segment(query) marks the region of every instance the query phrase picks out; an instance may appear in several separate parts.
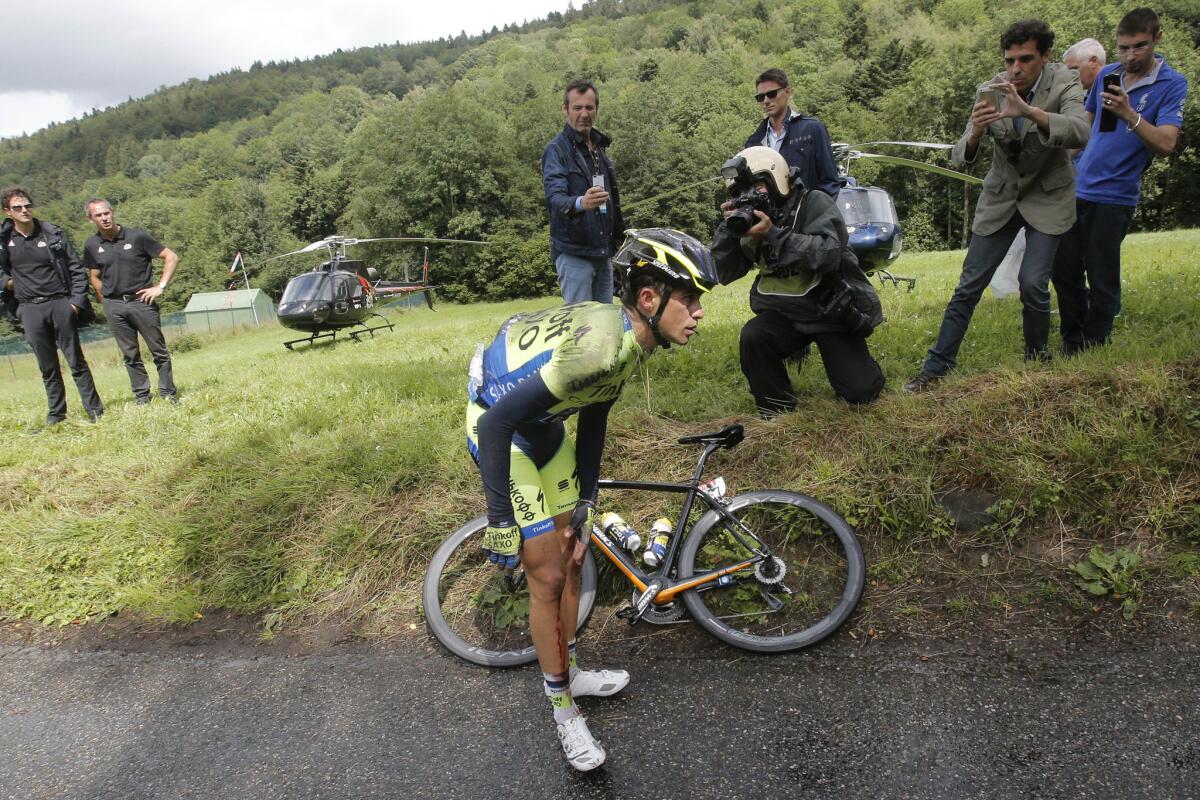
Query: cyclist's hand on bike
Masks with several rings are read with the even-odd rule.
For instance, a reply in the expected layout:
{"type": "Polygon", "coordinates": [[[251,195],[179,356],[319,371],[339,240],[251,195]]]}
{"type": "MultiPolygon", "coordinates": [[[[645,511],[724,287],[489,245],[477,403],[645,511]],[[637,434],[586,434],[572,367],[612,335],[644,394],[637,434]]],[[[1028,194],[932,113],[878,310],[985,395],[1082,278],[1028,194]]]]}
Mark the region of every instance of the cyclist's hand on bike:
{"type": "Polygon", "coordinates": [[[589,541],[591,534],[595,511],[593,502],[588,500],[579,500],[572,515],[566,537],[575,539],[572,557],[576,564],[581,563],[589,541]]]}
{"type": "Polygon", "coordinates": [[[512,569],[517,566],[521,541],[520,529],[517,525],[507,526],[495,526],[489,525],[484,533],[482,547],[490,561],[505,569],[512,569]]]}

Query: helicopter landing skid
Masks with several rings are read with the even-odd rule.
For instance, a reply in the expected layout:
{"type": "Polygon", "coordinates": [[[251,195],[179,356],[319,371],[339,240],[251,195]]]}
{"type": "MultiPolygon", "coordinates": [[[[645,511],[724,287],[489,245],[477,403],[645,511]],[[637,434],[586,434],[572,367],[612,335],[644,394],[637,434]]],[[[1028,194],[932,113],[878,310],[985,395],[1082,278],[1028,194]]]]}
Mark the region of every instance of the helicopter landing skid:
{"type": "Polygon", "coordinates": [[[332,340],[336,340],[336,331],[330,331],[326,332],[314,332],[311,336],[303,338],[287,341],[283,343],[286,348],[290,350],[294,350],[293,345],[300,344],[313,344],[316,340],[321,339],[328,338],[332,340]]]}
{"type": "Polygon", "coordinates": [[[878,269],[875,274],[880,281],[881,286],[887,281],[892,281],[893,287],[898,288],[902,282],[907,284],[907,291],[910,292],[915,288],[916,278],[901,276],[895,276],[886,269],[878,269]]]}
{"type": "Polygon", "coordinates": [[[383,323],[372,327],[367,327],[365,323],[359,323],[365,326],[360,330],[349,331],[348,334],[355,342],[361,341],[360,337],[364,334],[370,334],[372,338],[375,331],[387,329],[388,330],[394,329],[394,324],[384,316],[377,313],[372,313],[372,317],[377,317],[383,321],[383,323]]]}

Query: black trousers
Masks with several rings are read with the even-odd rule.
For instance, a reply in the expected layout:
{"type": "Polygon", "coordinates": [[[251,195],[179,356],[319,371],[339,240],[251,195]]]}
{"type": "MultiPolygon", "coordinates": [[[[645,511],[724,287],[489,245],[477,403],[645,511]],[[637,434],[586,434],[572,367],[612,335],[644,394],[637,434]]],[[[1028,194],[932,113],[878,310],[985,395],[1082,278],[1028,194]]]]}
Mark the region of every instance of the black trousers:
{"type": "Polygon", "coordinates": [[[1095,203],[1077,198],[1077,222],[1064,236],[1054,266],[1053,281],[1059,304],[1061,332],[1064,350],[1073,351],[1107,342],[1110,338],[1114,320],[1121,308],[1120,251],[1134,212],[1134,207],[1095,203]]]}
{"type": "Polygon", "coordinates": [[[883,389],[885,381],[881,368],[871,355],[865,338],[845,332],[807,334],[799,332],[788,318],[779,312],[765,311],[750,319],[741,331],[740,344],[741,366],[760,414],[773,414],[794,410],[798,401],[787,373],[786,360],[810,343],[815,343],[820,351],[828,379],[836,395],[849,403],[858,404],[873,402],[883,389]]]}
{"type": "Polygon", "coordinates": [[[127,301],[113,298],[106,298],[103,303],[106,316],[119,349],[122,354],[135,398],[142,402],[149,401],[151,394],[148,374],[142,359],[138,335],[144,339],[150,352],[157,371],[159,394],[164,397],[171,397],[176,393],[170,356],[162,330],[160,313],[156,304],[148,304],[136,299],[127,301]]]}
{"type": "Polygon", "coordinates": [[[34,351],[46,391],[48,404],[48,421],[60,421],[65,419],[67,411],[65,389],[57,351],[61,350],[65,357],[78,390],[85,411],[93,418],[103,413],[104,407],[97,391],[80,343],[74,312],[67,298],[63,297],[41,303],[21,303],[17,311],[25,332],[25,339],[34,351]]]}

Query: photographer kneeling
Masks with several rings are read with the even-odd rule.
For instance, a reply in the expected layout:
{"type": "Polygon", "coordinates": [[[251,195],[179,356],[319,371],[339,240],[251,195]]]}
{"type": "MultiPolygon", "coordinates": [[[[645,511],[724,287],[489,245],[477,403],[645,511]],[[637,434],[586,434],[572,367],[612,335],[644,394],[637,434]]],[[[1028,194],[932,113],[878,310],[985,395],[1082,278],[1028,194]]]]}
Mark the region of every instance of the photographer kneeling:
{"type": "Polygon", "coordinates": [[[883,320],[881,303],[847,244],[848,230],[832,199],[824,192],[806,190],[798,174],[772,148],[757,146],[744,149],[722,167],[722,175],[733,198],[720,206],[725,218],[716,229],[712,249],[721,283],[728,284],[744,276],[756,264],[760,271],[751,289],[750,304],[755,316],[741,329],[740,362],[760,414],[766,417],[794,410],[798,402],[787,372],[786,360],[814,341],[820,350],[829,382],[838,397],[855,405],[874,401],[886,382],[881,369],[868,350],[866,339],[883,320]]]}

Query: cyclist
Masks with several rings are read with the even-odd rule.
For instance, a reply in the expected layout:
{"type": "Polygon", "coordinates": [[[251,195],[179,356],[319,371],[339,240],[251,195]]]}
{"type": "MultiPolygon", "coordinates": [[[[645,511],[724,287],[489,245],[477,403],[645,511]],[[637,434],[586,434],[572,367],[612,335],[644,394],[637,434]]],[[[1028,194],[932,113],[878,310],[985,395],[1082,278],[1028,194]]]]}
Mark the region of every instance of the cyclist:
{"type": "Polygon", "coordinates": [[[564,753],[575,770],[588,771],[603,764],[606,752],[591,734],[574,697],[614,695],[629,682],[627,671],[581,671],[576,667],[574,635],[580,591],[580,567],[589,539],[608,415],[623,386],[646,356],[656,348],[687,344],[703,315],[700,299],[717,281],[710,251],[693,237],[670,229],[631,230],[613,260],[621,280],[621,305],[587,302],[509,317],[486,350],[481,344],[471,364],[467,421],[468,447],[479,468],[486,494],[488,525],[482,544],[490,559],[507,570],[522,562],[529,585],[531,634],[564,753]],[[563,419],[579,412],[575,444],[566,434],[563,419]]]}

